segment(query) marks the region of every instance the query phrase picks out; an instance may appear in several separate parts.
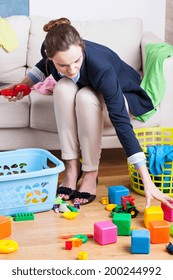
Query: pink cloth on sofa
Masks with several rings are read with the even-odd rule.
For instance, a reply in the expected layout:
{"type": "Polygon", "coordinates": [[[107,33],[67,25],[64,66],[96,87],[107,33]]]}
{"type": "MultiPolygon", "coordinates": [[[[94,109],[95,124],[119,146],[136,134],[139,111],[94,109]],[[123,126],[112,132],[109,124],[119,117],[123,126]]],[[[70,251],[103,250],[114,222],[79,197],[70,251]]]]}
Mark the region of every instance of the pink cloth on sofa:
{"type": "Polygon", "coordinates": [[[34,89],[40,93],[43,94],[51,94],[53,93],[53,89],[56,83],[55,79],[52,77],[47,77],[44,82],[40,82],[34,85],[33,88],[34,89]]]}

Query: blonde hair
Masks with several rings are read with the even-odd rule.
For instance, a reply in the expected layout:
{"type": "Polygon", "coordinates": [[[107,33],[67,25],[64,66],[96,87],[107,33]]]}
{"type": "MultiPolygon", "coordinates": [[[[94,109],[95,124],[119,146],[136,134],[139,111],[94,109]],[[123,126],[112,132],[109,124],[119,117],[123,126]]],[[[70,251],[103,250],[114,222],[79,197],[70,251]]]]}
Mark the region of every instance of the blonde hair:
{"type": "Polygon", "coordinates": [[[70,20],[66,18],[60,18],[58,19],[52,20],[48,22],[48,23],[44,25],[43,30],[48,33],[47,34],[44,41],[46,49],[47,56],[51,58],[59,51],[65,51],[69,49],[71,45],[74,45],[79,46],[83,49],[81,50],[84,51],[84,43],[78,32],[71,24],[70,20]]]}

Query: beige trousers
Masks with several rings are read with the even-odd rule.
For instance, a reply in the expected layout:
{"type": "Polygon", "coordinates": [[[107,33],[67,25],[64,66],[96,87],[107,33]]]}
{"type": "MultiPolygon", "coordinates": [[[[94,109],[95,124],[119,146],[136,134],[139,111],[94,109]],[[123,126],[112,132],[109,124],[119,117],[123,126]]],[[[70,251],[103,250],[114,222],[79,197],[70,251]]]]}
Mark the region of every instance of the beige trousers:
{"type": "Polygon", "coordinates": [[[81,89],[71,80],[67,78],[62,78],[57,84],[54,89],[53,95],[54,97],[54,108],[57,126],[60,142],[61,151],[61,155],[63,160],[77,159],[82,157],[82,171],[91,171],[98,170],[99,166],[100,159],[101,153],[101,142],[103,127],[103,120],[107,126],[112,125],[109,119],[108,113],[104,102],[102,96],[95,92],[89,87],[85,87],[81,89]]]}

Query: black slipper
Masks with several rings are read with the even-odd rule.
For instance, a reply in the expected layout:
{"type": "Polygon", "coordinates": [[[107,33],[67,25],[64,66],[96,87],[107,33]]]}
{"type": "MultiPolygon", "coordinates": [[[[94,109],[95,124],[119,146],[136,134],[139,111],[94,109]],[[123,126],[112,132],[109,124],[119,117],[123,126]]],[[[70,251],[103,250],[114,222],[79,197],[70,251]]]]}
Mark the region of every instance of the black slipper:
{"type": "Polygon", "coordinates": [[[82,192],[76,191],[74,200],[75,202],[75,199],[87,199],[87,202],[81,203],[79,204],[81,205],[85,205],[90,203],[93,202],[96,197],[96,195],[88,193],[89,192],[82,192]]]}
{"type": "Polygon", "coordinates": [[[60,186],[57,191],[57,195],[56,193],[57,196],[61,194],[66,195],[68,195],[68,199],[62,198],[62,199],[66,201],[69,200],[73,199],[75,196],[76,190],[74,190],[70,188],[62,186],[60,186]]]}

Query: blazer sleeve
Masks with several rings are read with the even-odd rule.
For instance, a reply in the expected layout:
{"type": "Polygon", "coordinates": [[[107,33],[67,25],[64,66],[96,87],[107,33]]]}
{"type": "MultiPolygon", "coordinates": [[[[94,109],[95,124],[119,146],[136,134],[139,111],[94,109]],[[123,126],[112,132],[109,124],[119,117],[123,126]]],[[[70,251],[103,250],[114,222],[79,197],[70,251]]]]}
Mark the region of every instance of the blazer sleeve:
{"type": "Polygon", "coordinates": [[[96,90],[102,94],[107,107],[110,119],[120,141],[122,145],[125,150],[127,157],[129,157],[134,154],[142,151],[141,147],[136,137],[131,124],[129,116],[127,112],[124,99],[122,90],[118,81],[117,75],[113,69],[109,68],[104,68],[98,72],[92,80],[93,86],[96,90]]]}

